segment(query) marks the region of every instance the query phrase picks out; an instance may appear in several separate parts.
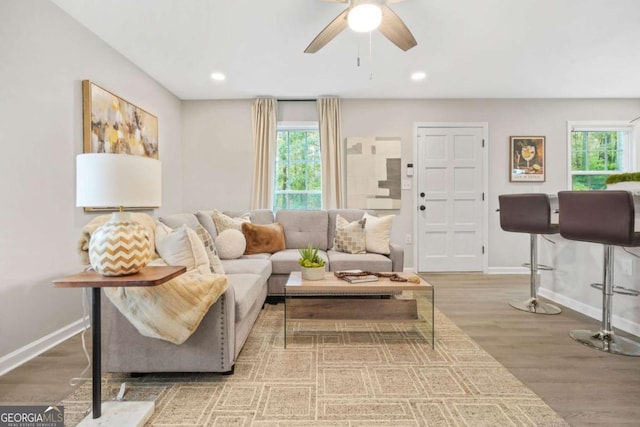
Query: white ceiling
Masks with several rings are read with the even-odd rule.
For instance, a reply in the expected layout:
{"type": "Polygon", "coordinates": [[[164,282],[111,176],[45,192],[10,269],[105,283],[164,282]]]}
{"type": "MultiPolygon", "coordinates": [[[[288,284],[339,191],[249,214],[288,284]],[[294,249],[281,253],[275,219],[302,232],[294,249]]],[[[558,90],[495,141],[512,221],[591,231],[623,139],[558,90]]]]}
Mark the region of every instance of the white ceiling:
{"type": "Polygon", "coordinates": [[[185,99],[222,99],[273,96],[280,98],[314,98],[321,95],[335,95],[346,98],[640,98],[640,0],[408,0],[390,5],[412,31],[419,45],[404,53],[375,31],[372,37],[372,63],[369,59],[368,36],[347,29],[316,54],[303,54],[306,45],[347,5],[316,0],[51,0],[180,98],[185,99]],[[426,71],[428,78],[420,83],[411,82],[409,75],[416,70],[426,71]],[[210,77],[211,71],[223,71],[228,78],[223,82],[213,82],[210,77]],[[356,66],[358,45],[362,56],[361,67],[356,66]]]}

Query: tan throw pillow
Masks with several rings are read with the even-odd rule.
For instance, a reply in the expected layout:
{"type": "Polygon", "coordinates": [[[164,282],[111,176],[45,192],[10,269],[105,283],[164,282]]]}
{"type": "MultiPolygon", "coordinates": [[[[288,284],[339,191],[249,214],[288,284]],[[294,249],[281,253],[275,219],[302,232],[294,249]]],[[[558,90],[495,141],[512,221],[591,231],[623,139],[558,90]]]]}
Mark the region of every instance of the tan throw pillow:
{"type": "Polygon", "coordinates": [[[195,230],[198,236],[203,243],[208,256],[212,273],[221,274],[225,274],[223,266],[221,261],[218,255],[216,247],[213,239],[209,232],[202,226],[198,225],[195,230]]]}
{"type": "Polygon", "coordinates": [[[217,233],[219,234],[228,229],[234,229],[242,232],[242,223],[246,222],[250,222],[250,214],[248,213],[242,215],[242,216],[233,218],[224,214],[217,210],[214,210],[212,216],[214,222],[216,227],[217,233]]]}
{"type": "Polygon", "coordinates": [[[158,222],[156,226],[156,250],[161,257],[168,265],[177,266],[186,266],[188,271],[196,269],[203,274],[207,273],[210,274],[210,263],[204,245],[195,231],[184,225],[174,230],[165,225],[158,222]]]}
{"type": "Polygon", "coordinates": [[[282,224],[278,222],[272,224],[262,225],[254,224],[246,222],[242,224],[242,233],[244,234],[246,241],[245,255],[261,253],[274,253],[285,249],[285,241],[284,230],[282,224]]]}
{"type": "Polygon", "coordinates": [[[393,215],[389,215],[380,217],[375,217],[365,212],[364,219],[366,220],[365,229],[366,251],[369,252],[387,255],[391,253],[389,244],[392,225],[393,215]]]}
{"type": "Polygon", "coordinates": [[[338,214],[336,218],[336,229],[333,250],[347,253],[356,254],[366,253],[365,234],[365,226],[366,220],[364,217],[361,219],[350,223],[344,218],[338,214]]]}

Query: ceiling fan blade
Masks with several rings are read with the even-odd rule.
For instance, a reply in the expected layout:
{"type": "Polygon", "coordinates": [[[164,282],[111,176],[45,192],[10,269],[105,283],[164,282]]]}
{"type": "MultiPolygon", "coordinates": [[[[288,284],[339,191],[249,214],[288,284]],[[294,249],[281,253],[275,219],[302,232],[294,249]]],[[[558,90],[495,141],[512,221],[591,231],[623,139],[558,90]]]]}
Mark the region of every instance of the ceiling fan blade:
{"type": "Polygon", "coordinates": [[[306,53],[315,53],[323,47],[347,27],[348,23],[347,16],[350,8],[347,8],[325,27],[314,39],[304,51],[306,53]]]}
{"type": "Polygon", "coordinates": [[[386,5],[381,5],[382,13],[382,21],[378,29],[386,37],[397,46],[404,51],[406,51],[417,45],[417,42],[408,28],[400,18],[386,5]]]}

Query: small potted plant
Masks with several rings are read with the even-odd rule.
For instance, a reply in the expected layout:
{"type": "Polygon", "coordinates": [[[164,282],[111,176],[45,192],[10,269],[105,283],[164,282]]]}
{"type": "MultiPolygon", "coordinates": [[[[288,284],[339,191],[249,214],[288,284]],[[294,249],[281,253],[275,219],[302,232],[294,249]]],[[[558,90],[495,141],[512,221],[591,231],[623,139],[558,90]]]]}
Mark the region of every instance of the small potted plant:
{"type": "Polygon", "coordinates": [[[325,271],[325,262],[318,254],[318,248],[314,248],[310,243],[306,248],[298,249],[301,257],[298,262],[301,267],[301,275],[304,280],[320,280],[324,279],[325,271]]]}

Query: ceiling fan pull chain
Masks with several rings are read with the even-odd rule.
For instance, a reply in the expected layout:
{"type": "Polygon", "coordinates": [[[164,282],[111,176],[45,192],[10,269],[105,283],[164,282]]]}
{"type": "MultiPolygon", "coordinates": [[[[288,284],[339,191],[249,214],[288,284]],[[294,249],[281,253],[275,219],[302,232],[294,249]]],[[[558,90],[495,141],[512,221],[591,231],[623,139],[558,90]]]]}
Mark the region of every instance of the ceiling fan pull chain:
{"type": "Polygon", "coordinates": [[[357,67],[360,67],[360,44],[358,39],[357,44],[357,67]]]}

